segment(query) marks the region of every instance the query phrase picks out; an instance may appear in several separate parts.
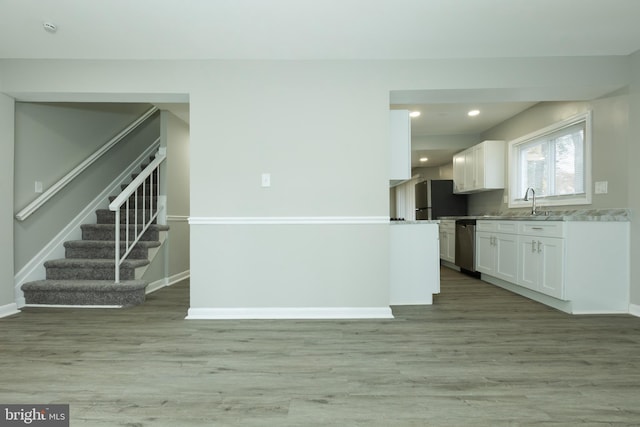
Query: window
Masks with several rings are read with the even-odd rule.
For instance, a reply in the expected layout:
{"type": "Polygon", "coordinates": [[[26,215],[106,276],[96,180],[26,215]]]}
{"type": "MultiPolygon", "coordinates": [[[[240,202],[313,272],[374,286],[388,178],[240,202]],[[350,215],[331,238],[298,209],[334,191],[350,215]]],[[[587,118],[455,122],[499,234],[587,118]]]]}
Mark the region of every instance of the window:
{"type": "Polygon", "coordinates": [[[527,188],[532,187],[541,205],[551,206],[581,204],[591,203],[590,180],[590,113],[586,113],[553,125],[510,142],[509,147],[510,194],[509,207],[529,206],[530,203],[523,200],[527,188]]]}

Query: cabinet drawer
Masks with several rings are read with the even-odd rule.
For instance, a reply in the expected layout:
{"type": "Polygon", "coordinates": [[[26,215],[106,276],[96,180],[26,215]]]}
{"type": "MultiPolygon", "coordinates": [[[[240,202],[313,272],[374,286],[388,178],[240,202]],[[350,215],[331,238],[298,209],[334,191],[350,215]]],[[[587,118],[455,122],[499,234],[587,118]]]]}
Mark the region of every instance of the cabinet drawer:
{"type": "Polygon", "coordinates": [[[478,220],[476,223],[476,231],[479,232],[495,232],[497,229],[497,221],[487,220],[478,220]]]}
{"type": "Polygon", "coordinates": [[[550,237],[563,237],[563,223],[560,221],[523,221],[518,223],[518,234],[523,235],[550,237]]]}
{"type": "Polygon", "coordinates": [[[440,220],[439,227],[441,231],[449,231],[454,232],[455,230],[455,220],[440,220]]]}
{"type": "Polygon", "coordinates": [[[517,222],[515,221],[496,221],[496,231],[501,233],[510,234],[516,234],[518,231],[517,222]]]}
{"type": "Polygon", "coordinates": [[[516,234],[518,230],[516,221],[484,220],[478,220],[476,224],[476,231],[485,232],[495,232],[509,234],[516,234]]]}

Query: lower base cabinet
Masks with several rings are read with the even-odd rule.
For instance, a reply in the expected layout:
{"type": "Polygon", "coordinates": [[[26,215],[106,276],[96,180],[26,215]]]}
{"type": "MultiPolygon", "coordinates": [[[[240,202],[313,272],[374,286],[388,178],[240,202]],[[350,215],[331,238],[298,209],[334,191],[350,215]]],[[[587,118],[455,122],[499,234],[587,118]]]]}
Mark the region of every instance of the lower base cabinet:
{"type": "Polygon", "coordinates": [[[630,223],[626,221],[553,221],[542,220],[522,221],[478,220],[476,231],[476,265],[483,279],[566,312],[575,314],[588,313],[629,313],[630,266],[629,248],[630,223]]]}
{"type": "Polygon", "coordinates": [[[453,263],[455,263],[455,220],[440,220],[439,229],[439,239],[440,255],[440,259],[453,263]]]}
{"type": "Polygon", "coordinates": [[[537,236],[518,236],[518,261],[519,266],[516,283],[529,289],[560,299],[565,299],[564,290],[564,276],[563,272],[564,256],[564,244],[563,239],[537,236]]]}

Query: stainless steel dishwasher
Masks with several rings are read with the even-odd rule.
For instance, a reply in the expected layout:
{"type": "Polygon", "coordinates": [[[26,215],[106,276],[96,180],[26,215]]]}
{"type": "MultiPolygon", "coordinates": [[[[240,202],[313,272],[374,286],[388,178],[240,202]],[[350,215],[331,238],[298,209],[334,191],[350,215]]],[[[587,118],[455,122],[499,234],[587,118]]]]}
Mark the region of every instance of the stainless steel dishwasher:
{"type": "Polygon", "coordinates": [[[456,220],[455,241],[455,264],[464,270],[471,272],[475,272],[475,235],[476,219],[461,219],[456,220]]]}

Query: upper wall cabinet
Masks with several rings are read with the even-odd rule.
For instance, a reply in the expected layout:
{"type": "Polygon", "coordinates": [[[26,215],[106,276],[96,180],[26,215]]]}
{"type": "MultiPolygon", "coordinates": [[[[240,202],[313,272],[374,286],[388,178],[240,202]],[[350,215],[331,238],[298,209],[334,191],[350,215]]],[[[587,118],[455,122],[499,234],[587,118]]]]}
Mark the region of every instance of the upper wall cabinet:
{"type": "Polygon", "coordinates": [[[409,110],[390,110],[390,132],[389,136],[390,146],[390,174],[389,178],[391,187],[405,181],[411,179],[411,127],[409,114],[409,110]]]}
{"type": "Polygon", "coordinates": [[[453,159],[453,167],[454,193],[471,193],[504,188],[505,164],[505,142],[492,140],[490,141],[485,141],[456,154],[453,159]]]}

